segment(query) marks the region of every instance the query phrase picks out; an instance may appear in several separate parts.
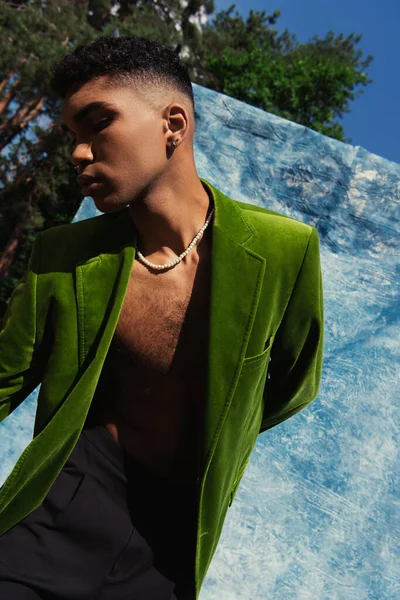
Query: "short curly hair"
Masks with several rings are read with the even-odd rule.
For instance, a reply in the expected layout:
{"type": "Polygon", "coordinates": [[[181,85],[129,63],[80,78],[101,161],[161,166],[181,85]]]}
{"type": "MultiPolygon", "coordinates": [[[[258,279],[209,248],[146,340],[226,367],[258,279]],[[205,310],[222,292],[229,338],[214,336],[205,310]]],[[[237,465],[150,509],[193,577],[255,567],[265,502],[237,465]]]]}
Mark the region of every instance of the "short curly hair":
{"type": "Polygon", "coordinates": [[[155,91],[160,94],[166,87],[175,89],[188,98],[195,114],[195,104],[192,86],[187,68],[181,61],[177,53],[154,39],[136,36],[107,37],[103,36],[88,44],[82,44],[78,46],[53,67],[50,85],[56,94],[64,99],[73,85],[85,83],[95,78],[107,75],[111,80],[121,84],[139,83],[147,92],[155,91]]]}

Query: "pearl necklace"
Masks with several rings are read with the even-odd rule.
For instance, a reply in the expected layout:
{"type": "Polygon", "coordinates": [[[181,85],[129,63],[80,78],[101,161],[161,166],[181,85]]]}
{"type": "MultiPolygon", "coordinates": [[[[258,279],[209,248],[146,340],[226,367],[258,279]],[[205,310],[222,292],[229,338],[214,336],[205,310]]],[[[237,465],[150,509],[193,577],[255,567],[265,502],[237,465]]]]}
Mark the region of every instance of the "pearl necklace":
{"type": "Polygon", "coordinates": [[[180,263],[183,259],[192,249],[195,245],[197,241],[201,238],[211,219],[214,213],[214,207],[210,214],[205,223],[184,252],[183,252],[175,259],[163,265],[157,265],[147,260],[141,253],[138,248],[136,248],[137,252],[136,253],[139,260],[148,267],[158,270],[163,270],[168,269],[175,266],[180,263]]]}

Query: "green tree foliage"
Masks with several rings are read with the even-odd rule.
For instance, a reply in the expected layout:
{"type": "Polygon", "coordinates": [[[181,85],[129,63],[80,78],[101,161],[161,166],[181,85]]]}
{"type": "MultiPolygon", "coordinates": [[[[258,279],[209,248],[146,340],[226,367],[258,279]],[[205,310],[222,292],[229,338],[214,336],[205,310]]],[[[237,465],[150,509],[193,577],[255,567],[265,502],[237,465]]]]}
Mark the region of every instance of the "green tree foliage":
{"type": "Polygon", "coordinates": [[[281,11],[269,15],[251,10],[246,21],[237,13],[232,15],[235,5],[210,17],[215,9],[213,0],[118,0],[0,0],[0,178],[0,318],[4,313],[9,296],[23,274],[37,232],[58,224],[71,222],[82,200],[69,159],[70,149],[59,127],[61,105],[49,89],[51,66],[77,45],[103,35],[138,35],[156,39],[179,52],[189,71],[192,81],[308,127],[336,139],[349,142],[340,123],[335,120],[350,110],[350,101],[363,92],[357,88],[371,83],[365,72],[373,57],[362,58],[362,51],[356,48],[362,36],[353,34],[345,38],[330,31],[323,40],[316,36],[305,44],[299,44],[295,36],[286,30],[280,36],[274,27],[281,11]]]}
{"type": "Polygon", "coordinates": [[[268,17],[264,11],[257,13],[251,10],[246,23],[238,13],[231,18],[232,7],[219,13],[213,24],[207,24],[203,31],[203,64],[208,73],[215,76],[213,89],[282,117],[301,124],[340,141],[351,142],[344,134],[343,126],[333,120],[349,111],[349,101],[362,94],[363,90],[354,91],[357,86],[370,83],[365,70],[372,60],[372,55],[361,61],[362,52],[354,47],[363,37],[352,34],[345,39],[341,33],[337,38],[331,30],[323,40],[316,36],[305,44],[299,44],[295,36],[286,31],[280,36],[271,26],[281,14],[278,10],[268,17]]]}

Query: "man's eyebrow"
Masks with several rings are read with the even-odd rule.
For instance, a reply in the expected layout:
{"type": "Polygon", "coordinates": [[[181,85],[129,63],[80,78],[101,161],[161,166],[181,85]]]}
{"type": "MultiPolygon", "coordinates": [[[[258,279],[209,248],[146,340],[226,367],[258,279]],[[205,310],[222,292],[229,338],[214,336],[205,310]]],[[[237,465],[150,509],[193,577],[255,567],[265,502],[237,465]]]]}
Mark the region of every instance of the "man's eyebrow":
{"type": "MultiPolygon", "coordinates": [[[[103,101],[95,101],[86,105],[81,109],[74,115],[73,120],[75,123],[79,123],[81,121],[90,114],[90,113],[99,108],[106,108],[115,109],[116,107],[115,105],[109,102],[103,101]]],[[[67,133],[71,130],[63,123],[61,125],[63,131],[67,133]]]]}

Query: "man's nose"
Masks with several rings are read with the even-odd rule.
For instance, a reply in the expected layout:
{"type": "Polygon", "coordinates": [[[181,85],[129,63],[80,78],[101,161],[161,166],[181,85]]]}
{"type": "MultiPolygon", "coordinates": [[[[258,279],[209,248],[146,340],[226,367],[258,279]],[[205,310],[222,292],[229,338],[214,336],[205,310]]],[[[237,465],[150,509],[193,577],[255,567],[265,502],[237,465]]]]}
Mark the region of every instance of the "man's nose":
{"type": "Polygon", "coordinates": [[[78,143],[75,147],[71,155],[71,161],[74,166],[75,167],[84,162],[93,162],[93,155],[91,145],[90,143],[78,143]]]}

